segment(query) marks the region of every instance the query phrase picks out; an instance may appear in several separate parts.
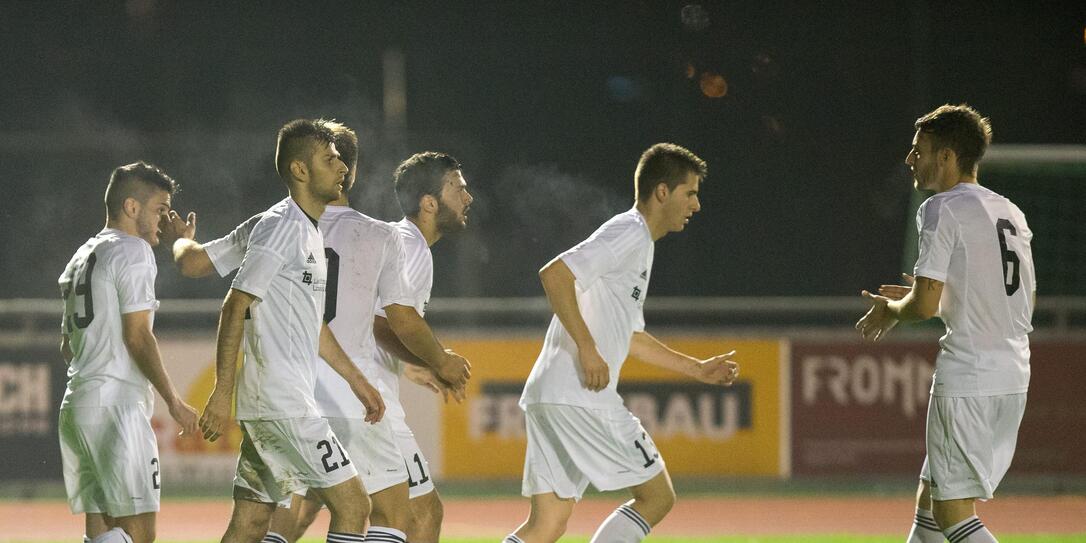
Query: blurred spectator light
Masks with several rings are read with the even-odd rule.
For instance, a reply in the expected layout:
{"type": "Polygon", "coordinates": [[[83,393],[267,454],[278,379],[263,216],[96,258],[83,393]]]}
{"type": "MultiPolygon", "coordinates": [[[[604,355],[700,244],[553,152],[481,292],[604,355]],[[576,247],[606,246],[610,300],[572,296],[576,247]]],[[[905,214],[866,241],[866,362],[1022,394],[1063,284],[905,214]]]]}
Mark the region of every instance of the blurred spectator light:
{"type": "Polygon", "coordinates": [[[724,77],[718,74],[709,72],[702,72],[699,83],[702,92],[706,97],[713,98],[720,98],[725,96],[728,91],[728,84],[724,77]]]}
{"type": "Polygon", "coordinates": [[[632,78],[625,76],[611,76],[607,78],[606,85],[611,97],[616,101],[622,103],[630,103],[644,98],[644,89],[642,84],[632,78]]]}
{"type": "Polygon", "coordinates": [[[710,22],[709,16],[703,7],[699,4],[688,4],[682,8],[680,15],[683,25],[689,30],[697,32],[703,30],[709,26],[710,22]]]}

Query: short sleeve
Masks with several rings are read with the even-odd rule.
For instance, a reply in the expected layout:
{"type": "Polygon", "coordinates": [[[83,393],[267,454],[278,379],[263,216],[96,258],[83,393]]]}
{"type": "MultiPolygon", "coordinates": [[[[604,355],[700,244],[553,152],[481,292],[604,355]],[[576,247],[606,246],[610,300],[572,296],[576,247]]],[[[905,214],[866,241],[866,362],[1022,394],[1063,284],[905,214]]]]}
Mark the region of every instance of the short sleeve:
{"type": "Polygon", "coordinates": [[[384,249],[385,254],[384,263],[379,273],[378,282],[378,297],[380,308],[393,304],[413,306],[415,302],[410,295],[410,291],[404,265],[406,256],[401,236],[393,230],[390,235],[384,249]]]}
{"type": "Polygon", "coordinates": [[[570,269],[583,288],[588,288],[600,278],[620,266],[625,256],[643,242],[644,233],[641,225],[635,221],[612,220],[603,225],[587,239],[558,256],[570,269]]]}
{"type": "Polygon", "coordinates": [[[297,238],[298,232],[289,221],[285,221],[278,217],[269,217],[261,220],[254,226],[239,269],[232,283],[232,288],[248,293],[258,298],[263,299],[272,281],[283,268],[287,253],[293,242],[295,246],[302,243],[297,238]]]}
{"type": "Polygon", "coordinates": [[[158,309],[159,303],[156,298],[154,285],[157,274],[157,268],[149,246],[142,247],[124,247],[132,251],[124,258],[119,260],[119,266],[114,270],[113,275],[118,296],[118,303],[121,314],[125,314],[149,310],[153,311],[158,309]]]}
{"type": "Polygon", "coordinates": [[[240,267],[245,255],[246,248],[253,228],[259,222],[261,215],[257,214],[239,225],[227,235],[204,244],[204,248],[208,256],[219,275],[224,277],[234,270],[240,267]]]}
{"type": "Polygon", "coordinates": [[[933,198],[929,198],[920,208],[917,215],[917,223],[919,235],[919,254],[913,274],[945,283],[950,263],[951,256],[958,237],[958,225],[952,213],[943,201],[937,201],[933,198]]]}

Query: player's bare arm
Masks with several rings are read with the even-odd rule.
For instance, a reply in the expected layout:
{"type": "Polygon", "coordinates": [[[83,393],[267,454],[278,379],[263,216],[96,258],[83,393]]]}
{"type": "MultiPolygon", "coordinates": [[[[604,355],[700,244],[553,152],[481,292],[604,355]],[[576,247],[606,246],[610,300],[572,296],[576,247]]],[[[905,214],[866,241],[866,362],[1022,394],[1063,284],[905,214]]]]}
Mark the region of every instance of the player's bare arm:
{"type": "Polygon", "coordinates": [[[319,341],[319,355],[333,370],[347,381],[355,395],[366,409],[366,421],[372,423],[380,422],[385,410],[385,405],[378,391],[370,384],[361,371],[350,359],[343,349],[326,323],[322,323],[319,341]]]}
{"type": "Polygon", "coordinates": [[[556,258],[542,268],[539,273],[540,279],[552,310],[574,341],[578,348],[578,359],[585,389],[599,391],[607,387],[610,381],[609,368],[598,352],[595,342],[580,311],[576,297],[575,276],[569,268],[560,258],[556,258]]]}
{"type": "Polygon", "coordinates": [[[210,441],[215,441],[220,437],[229,423],[233,396],[238,356],[244,332],[245,312],[256,298],[251,294],[235,289],[231,289],[224,300],[220,315],[216,353],[216,381],[199,422],[204,438],[210,441]]]}
{"type": "Polygon", "coordinates": [[[648,363],[686,375],[705,383],[729,386],[734,383],[739,373],[739,364],[733,360],[735,351],[722,354],[701,360],[672,349],[647,332],[642,331],[633,333],[630,346],[630,355],[648,363]]]}
{"type": "Polygon", "coordinates": [[[409,363],[414,359],[422,360],[429,367],[435,370],[440,377],[455,387],[463,387],[470,377],[470,362],[453,352],[445,349],[435,336],[429,326],[413,307],[396,304],[391,304],[384,308],[388,325],[405,348],[418,357],[404,360],[409,363]]]}
{"type": "Polygon", "coordinates": [[[182,435],[194,434],[197,430],[197,414],[194,408],[183,401],[165,370],[156,339],[152,332],[151,310],[121,314],[123,339],[127,349],[140,370],[164,400],[171,416],[180,425],[182,435]]]}
{"type": "Polygon", "coordinates": [[[899,322],[903,321],[907,322],[928,320],[937,314],[944,283],[927,277],[916,277],[909,292],[903,297],[896,300],[886,296],[874,294],[864,290],[861,295],[872,304],[870,309],[855,325],[865,340],[877,341],[883,337],[899,322]]]}

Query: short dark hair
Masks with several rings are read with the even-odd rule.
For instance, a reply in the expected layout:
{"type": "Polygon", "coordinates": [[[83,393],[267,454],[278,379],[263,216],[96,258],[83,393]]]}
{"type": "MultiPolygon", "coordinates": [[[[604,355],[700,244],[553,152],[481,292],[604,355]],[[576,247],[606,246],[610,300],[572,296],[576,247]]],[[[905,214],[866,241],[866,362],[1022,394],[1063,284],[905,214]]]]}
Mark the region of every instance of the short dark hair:
{"type": "Polygon", "coordinates": [[[706,162],[689,150],[676,144],[666,143],[657,143],[645,151],[641,156],[635,171],[635,198],[639,201],[646,201],[660,183],[666,184],[669,190],[673,190],[679,185],[683,183],[687,174],[693,173],[703,180],[708,176],[708,170],[706,162]]]}
{"type": "Polygon", "coordinates": [[[106,190],[104,199],[108,218],[118,218],[123,210],[124,201],[128,198],[134,198],[141,203],[146,203],[156,189],[161,189],[172,195],[180,190],[178,183],[157,166],[143,161],[117,167],[111,174],[106,190]]]}
{"type": "Polygon", "coordinates": [[[448,172],[461,170],[461,164],[454,158],[448,154],[436,152],[422,152],[414,155],[401,163],[395,171],[394,178],[396,194],[402,210],[407,217],[416,217],[420,210],[420,201],[423,196],[430,195],[440,199],[444,177],[448,172]]]}
{"type": "Polygon", "coordinates": [[[988,146],[991,142],[992,130],[989,119],[983,117],[974,109],[965,103],[958,105],[945,104],[916,120],[915,129],[931,136],[933,152],[947,147],[956,153],[958,167],[964,173],[972,172],[983,156],[988,146]]]}
{"type": "Polygon", "coordinates": [[[339,153],[342,160],[349,170],[353,170],[357,163],[359,148],[359,142],[358,137],[355,131],[344,124],[334,120],[325,122],[334,135],[334,142],[336,149],[339,153]]]}
{"type": "Polygon", "coordinates": [[[327,120],[296,119],[285,124],[278,132],[276,155],[275,159],[276,170],[282,180],[287,181],[290,175],[290,164],[296,160],[308,161],[316,150],[318,145],[327,145],[335,142],[335,136],[327,120]]]}

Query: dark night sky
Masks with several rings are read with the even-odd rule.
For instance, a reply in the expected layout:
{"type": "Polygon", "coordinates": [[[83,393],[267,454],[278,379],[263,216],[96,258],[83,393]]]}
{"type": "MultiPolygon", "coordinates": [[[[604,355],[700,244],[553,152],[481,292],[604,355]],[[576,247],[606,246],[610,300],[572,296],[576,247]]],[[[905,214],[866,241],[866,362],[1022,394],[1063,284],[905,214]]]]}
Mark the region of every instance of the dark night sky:
{"type": "MultiPolygon", "coordinates": [[[[701,212],[684,232],[657,243],[653,295],[843,295],[893,278],[901,263],[911,186],[902,165],[916,117],[944,102],[969,102],[993,120],[996,143],[1086,143],[1086,8],[1071,2],[1028,5],[970,2],[947,6],[891,2],[791,3],[702,2],[707,26],[698,32],[679,15],[686,2],[312,2],[249,2],[229,7],[200,2],[134,0],[127,2],[5,2],[1,22],[0,189],[0,234],[4,248],[3,273],[42,277],[0,297],[55,297],[55,279],[74,250],[102,225],[101,195],[111,168],[140,158],[161,164],[185,186],[174,207],[200,212],[200,240],[214,237],[285,196],[272,168],[275,130],[296,116],[335,116],[359,130],[363,143],[359,185],[352,194],[354,206],[379,218],[398,219],[389,176],[396,163],[417,150],[440,149],[460,157],[476,201],[471,231],[436,245],[435,295],[540,295],[534,270],[630,204],[633,169],[640,151],[657,141],[674,141],[700,154],[711,165],[701,212]],[[401,135],[383,124],[381,62],[388,49],[400,49],[407,63],[407,132],[401,135]],[[697,83],[700,72],[720,73],[729,83],[726,97],[706,98],[697,83]]],[[[161,256],[159,297],[221,297],[226,282],[182,280],[161,256]]]]}

